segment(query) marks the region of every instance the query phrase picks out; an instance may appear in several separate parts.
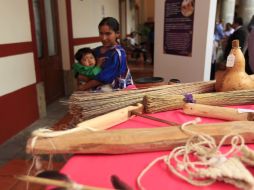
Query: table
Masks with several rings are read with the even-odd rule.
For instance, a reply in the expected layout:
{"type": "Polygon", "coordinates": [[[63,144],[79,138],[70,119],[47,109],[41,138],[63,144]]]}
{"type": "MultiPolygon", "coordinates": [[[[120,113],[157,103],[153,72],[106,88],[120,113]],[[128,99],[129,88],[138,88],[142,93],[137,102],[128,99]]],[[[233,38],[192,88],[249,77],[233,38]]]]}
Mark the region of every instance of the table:
{"type": "MultiPolygon", "coordinates": [[[[123,155],[75,155],[71,157],[61,170],[61,172],[67,174],[72,179],[78,183],[83,184],[100,187],[113,188],[110,181],[110,175],[117,175],[122,180],[130,185],[133,189],[137,189],[136,180],[140,172],[152,161],[156,158],[170,153],[167,151],[158,151],[159,152],[125,154],[123,155]]],[[[165,189],[190,190],[200,189],[211,190],[216,189],[233,190],[237,189],[232,185],[221,182],[217,182],[212,185],[204,187],[198,187],[191,185],[177,177],[168,170],[163,161],[159,162],[143,177],[142,182],[143,186],[148,190],[161,190],[165,189]]],[[[108,130],[112,130],[126,128],[156,127],[165,126],[165,124],[136,116],[124,123],[115,126],[108,130]]],[[[180,110],[173,111],[168,111],[149,115],[174,122],[183,123],[194,119],[197,117],[186,115],[180,110]]],[[[210,123],[223,122],[222,120],[205,118],[202,118],[201,123],[210,123]]],[[[254,105],[246,105],[242,106],[229,106],[232,107],[239,108],[254,109],[254,105]]],[[[227,150],[229,147],[223,146],[223,151],[227,150]]],[[[254,168],[249,170],[254,174],[254,168]]],[[[253,148],[254,148],[254,145],[249,145],[253,148]]]]}

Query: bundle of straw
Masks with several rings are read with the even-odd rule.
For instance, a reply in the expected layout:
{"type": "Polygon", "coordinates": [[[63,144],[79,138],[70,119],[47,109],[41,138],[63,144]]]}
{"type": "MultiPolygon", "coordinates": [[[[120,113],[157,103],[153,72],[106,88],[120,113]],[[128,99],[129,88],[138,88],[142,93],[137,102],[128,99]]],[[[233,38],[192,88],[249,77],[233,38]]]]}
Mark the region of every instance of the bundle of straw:
{"type": "MultiPolygon", "coordinates": [[[[201,104],[218,106],[233,105],[246,104],[250,104],[254,103],[254,90],[240,90],[238,91],[220,92],[197,94],[193,94],[193,99],[196,103],[201,104]]],[[[170,95],[156,96],[149,94],[151,95],[146,95],[143,102],[145,109],[146,113],[152,113],[171,110],[178,109],[182,108],[185,103],[186,103],[184,95],[170,95]]]]}
{"type": "Polygon", "coordinates": [[[78,91],[73,93],[68,102],[69,104],[69,110],[72,115],[74,119],[73,123],[78,123],[85,120],[90,119],[103,114],[128,106],[133,105],[137,103],[141,103],[145,95],[164,96],[169,94],[173,95],[174,94],[195,93],[199,93],[214,92],[214,87],[215,81],[210,81],[208,82],[201,82],[187,83],[172,85],[165,85],[143,89],[127,90],[110,92],[96,93],[78,91]]]}

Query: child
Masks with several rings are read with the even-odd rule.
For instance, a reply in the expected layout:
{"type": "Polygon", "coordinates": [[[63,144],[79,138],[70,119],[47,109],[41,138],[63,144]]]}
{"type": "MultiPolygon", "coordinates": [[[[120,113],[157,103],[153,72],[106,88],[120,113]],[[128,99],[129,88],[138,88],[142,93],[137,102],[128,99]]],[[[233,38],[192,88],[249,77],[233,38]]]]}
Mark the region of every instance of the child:
{"type": "Polygon", "coordinates": [[[79,49],[75,55],[75,59],[79,62],[73,64],[73,68],[75,77],[78,79],[78,83],[81,84],[88,81],[89,80],[94,78],[101,70],[100,65],[101,67],[101,63],[96,63],[95,57],[92,49],[88,48],[81,48],[83,49],[79,49]]]}
{"type": "Polygon", "coordinates": [[[121,89],[125,88],[130,85],[133,85],[133,81],[127,65],[126,59],[126,55],[125,51],[121,45],[117,41],[120,35],[119,24],[115,18],[111,17],[106,17],[101,20],[98,27],[100,38],[103,45],[98,47],[94,49],[95,57],[103,59],[103,64],[101,68],[102,69],[100,73],[86,83],[79,86],[79,90],[88,90],[99,87],[105,85],[110,85],[112,89],[121,89]]]}

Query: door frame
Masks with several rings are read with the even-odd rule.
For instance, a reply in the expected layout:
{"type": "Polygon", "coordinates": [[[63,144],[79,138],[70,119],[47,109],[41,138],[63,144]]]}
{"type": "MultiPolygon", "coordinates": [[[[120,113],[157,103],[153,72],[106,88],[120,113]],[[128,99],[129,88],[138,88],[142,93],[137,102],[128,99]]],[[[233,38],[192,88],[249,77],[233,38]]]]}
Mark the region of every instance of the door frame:
{"type": "MultiPolygon", "coordinates": [[[[41,26],[42,34],[42,39],[44,39],[43,55],[48,59],[43,61],[38,58],[38,53],[36,35],[35,17],[33,7],[33,0],[28,0],[29,4],[29,8],[31,23],[31,29],[33,46],[34,58],[36,74],[37,83],[43,84],[44,88],[44,96],[46,97],[46,101],[45,99],[47,105],[53,102],[59,98],[64,96],[65,94],[64,85],[63,66],[62,59],[61,44],[60,33],[59,18],[58,5],[58,1],[53,0],[50,2],[54,3],[54,7],[55,27],[54,35],[56,42],[56,46],[57,52],[55,57],[51,56],[48,55],[48,44],[47,37],[45,11],[45,7],[44,2],[43,0],[39,0],[42,11],[40,11],[41,26]],[[59,69],[61,70],[60,78],[61,82],[61,84],[59,84],[59,90],[60,90],[59,94],[55,97],[47,97],[46,82],[47,78],[42,75],[46,73],[46,71],[43,72],[43,68],[44,66],[45,68],[49,61],[49,59],[55,59],[52,61],[57,61],[59,65],[59,69]]],[[[39,93],[43,93],[41,90],[39,93]]]]}
{"type": "Polygon", "coordinates": [[[128,35],[127,32],[127,1],[125,0],[119,0],[119,14],[120,30],[120,35],[121,39],[127,38],[125,37],[128,35]]]}

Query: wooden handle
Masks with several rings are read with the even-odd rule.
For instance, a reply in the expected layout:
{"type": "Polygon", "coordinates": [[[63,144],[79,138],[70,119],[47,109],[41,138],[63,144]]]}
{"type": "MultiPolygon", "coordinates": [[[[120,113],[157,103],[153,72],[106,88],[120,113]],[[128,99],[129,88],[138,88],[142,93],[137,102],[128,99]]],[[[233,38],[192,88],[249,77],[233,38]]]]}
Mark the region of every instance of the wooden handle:
{"type": "Polygon", "coordinates": [[[93,131],[104,130],[126,121],[132,116],[130,112],[134,111],[138,113],[142,113],[144,108],[142,104],[138,103],[137,106],[129,106],[106,114],[83,122],[78,124],[77,127],[71,129],[65,130],[55,131],[42,128],[37,130],[33,131],[32,136],[51,138],[58,136],[65,135],[69,135],[73,133],[76,133],[80,131],[93,131]]]}
{"type": "Polygon", "coordinates": [[[107,129],[121,123],[126,121],[131,117],[132,113],[132,111],[134,111],[138,113],[142,113],[144,108],[142,104],[139,103],[135,106],[130,106],[117,110],[111,112],[86,121],[82,122],[77,125],[78,128],[83,128],[88,127],[96,130],[100,130],[107,129]]]}
{"type": "MultiPolygon", "coordinates": [[[[58,187],[63,187],[67,189],[73,189],[74,186],[73,183],[57,180],[53,179],[41,178],[42,177],[26,176],[22,175],[20,176],[16,176],[17,179],[27,182],[39,184],[44,185],[50,185],[58,187]]],[[[111,190],[113,189],[103,188],[102,188],[91,186],[77,184],[79,190],[111,190]]]]}
{"type": "Polygon", "coordinates": [[[248,119],[249,113],[240,113],[239,114],[238,109],[233,108],[229,108],[216,106],[212,106],[200,104],[187,103],[183,106],[183,110],[185,114],[198,116],[205,117],[220,119],[231,121],[246,121],[250,119],[250,116],[248,119]]]}
{"type": "MultiPolygon", "coordinates": [[[[93,153],[114,154],[118,154],[138,152],[147,152],[165,150],[170,150],[178,146],[186,144],[186,140],[190,138],[190,135],[182,131],[180,127],[170,126],[172,127],[148,128],[136,128],[112,130],[105,130],[93,132],[81,131],[51,138],[38,138],[35,142],[33,138],[28,140],[26,149],[28,153],[37,154],[51,154],[80,153],[93,153]]],[[[246,143],[254,143],[254,121],[236,121],[234,122],[228,122],[212,124],[203,124],[186,126],[186,129],[199,133],[204,133],[213,136],[218,142],[223,136],[234,133],[242,135],[246,143]]]]}

